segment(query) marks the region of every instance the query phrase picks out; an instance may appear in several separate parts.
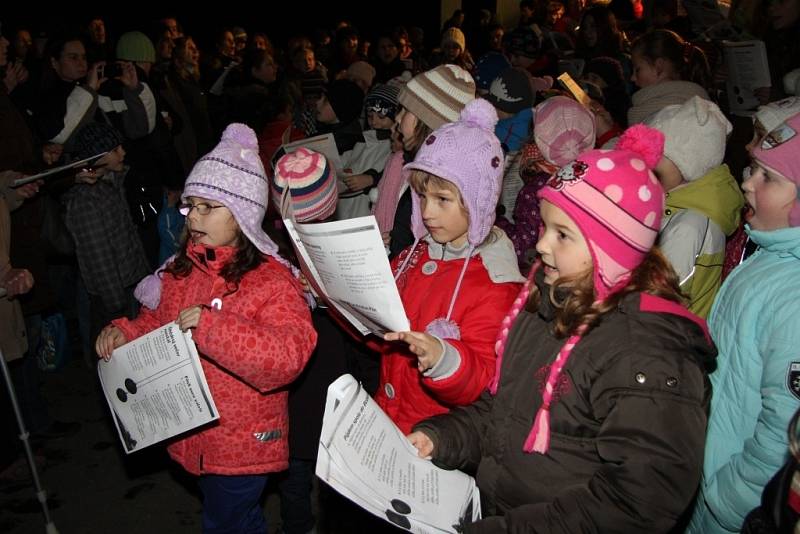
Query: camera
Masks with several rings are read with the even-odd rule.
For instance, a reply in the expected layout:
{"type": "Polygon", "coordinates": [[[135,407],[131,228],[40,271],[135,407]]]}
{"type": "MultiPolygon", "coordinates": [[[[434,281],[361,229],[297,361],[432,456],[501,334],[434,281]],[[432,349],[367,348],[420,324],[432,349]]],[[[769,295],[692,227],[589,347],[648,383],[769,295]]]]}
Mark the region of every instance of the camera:
{"type": "Polygon", "coordinates": [[[123,71],[122,65],[116,62],[108,62],[104,68],[103,77],[111,79],[121,76],[123,71]]]}

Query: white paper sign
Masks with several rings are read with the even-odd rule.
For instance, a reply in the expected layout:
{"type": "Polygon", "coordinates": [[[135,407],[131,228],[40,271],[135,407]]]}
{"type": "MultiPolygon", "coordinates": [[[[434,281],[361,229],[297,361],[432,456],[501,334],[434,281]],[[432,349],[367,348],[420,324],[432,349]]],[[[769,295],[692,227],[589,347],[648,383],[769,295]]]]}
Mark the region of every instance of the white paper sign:
{"type": "Polygon", "coordinates": [[[99,378],[126,453],[130,453],[220,418],[208,386],[195,345],[189,334],[181,332],[174,321],[116,349],[109,361],[100,360],[98,367],[99,378]]]}
{"type": "Polygon", "coordinates": [[[462,531],[464,525],[481,519],[480,494],[473,478],[460,471],[440,469],[429,460],[419,457],[415,448],[351,375],[343,375],[329,386],[318,453],[316,473],[319,478],[364,509],[385,520],[413,533],[454,533],[462,531]]]}

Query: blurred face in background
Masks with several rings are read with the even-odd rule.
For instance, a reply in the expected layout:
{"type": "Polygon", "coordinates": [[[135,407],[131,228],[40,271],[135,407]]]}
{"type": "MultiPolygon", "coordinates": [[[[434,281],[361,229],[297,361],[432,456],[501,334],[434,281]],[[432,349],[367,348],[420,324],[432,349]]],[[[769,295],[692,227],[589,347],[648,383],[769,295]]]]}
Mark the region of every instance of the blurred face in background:
{"type": "Polygon", "coordinates": [[[88,28],[89,35],[93,43],[100,44],[104,44],[106,41],[106,30],[105,25],[103,20],[98,18],[90,21],[88,28]]]}
{"type": "Polygon", "coordinates": [[[29,31],[23,29],[16,32],[14,40],[14,50],[16,58],[25,59],[32,47],[33,43],[32,38],[29,31]]]}
{"type": "Polygon", "coordinates": [[[70,82],[84,78],[87,74],[88,69],[85,48],[82,42],[78,41],[68,41],[65,45],[59,57],[51,59],[51,64],[56,73],[62,80],[70,82]]]}
{"type": "Polygon", "coordinates": [[[771,24],[774,29],[779,30],[785,29],[794,25],[800,18],[800,0],[771,0],[768,4],[767,13],[771,24]]]}
{"type": "Polygon", "coordinates": [[[397,58],[399,53],[397,46],[389,37],[381,37],[377,44],[377,56],[382,63],[389,64],[397,58]]]}

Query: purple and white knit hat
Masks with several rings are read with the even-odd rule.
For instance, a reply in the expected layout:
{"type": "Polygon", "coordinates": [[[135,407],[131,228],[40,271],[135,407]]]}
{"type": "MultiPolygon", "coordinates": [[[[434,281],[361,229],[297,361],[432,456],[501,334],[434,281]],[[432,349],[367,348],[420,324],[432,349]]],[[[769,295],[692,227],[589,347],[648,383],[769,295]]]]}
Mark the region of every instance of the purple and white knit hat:
{"type": "Polygon", "coordinates": [[[220,141],[212,151],[199,159],[187,178],[181,200],[185,202],[188,197],[197,197],[220,202],[230,210],[242,231],[258,250],[290,268],[289,263],[279,255],[277,246],[262,229],[261,225],[267,208],[269,193],[269,184],[259,155],[257,138],[253,130],[244,124],[234,123],[225,128],[220,141]]]}

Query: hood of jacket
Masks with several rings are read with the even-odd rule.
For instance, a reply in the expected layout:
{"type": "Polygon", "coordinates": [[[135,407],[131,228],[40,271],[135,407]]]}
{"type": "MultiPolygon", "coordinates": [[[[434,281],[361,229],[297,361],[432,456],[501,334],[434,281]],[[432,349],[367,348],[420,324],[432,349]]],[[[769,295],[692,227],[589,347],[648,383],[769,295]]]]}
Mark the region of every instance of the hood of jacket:
{"type": "Polygon", "coordinates": [[[665,204],[667,208],[676,209],[691,209],[703,214],[716,223],[726,235],[730,235],[737,229],[741,219],[741,212],[744,205],[744,197],[737,183],[727,166],[723,164],[713,169],[700,178],[679,187],[667,193],[665,204]]]}

